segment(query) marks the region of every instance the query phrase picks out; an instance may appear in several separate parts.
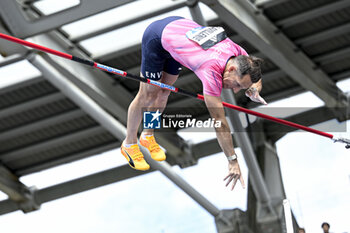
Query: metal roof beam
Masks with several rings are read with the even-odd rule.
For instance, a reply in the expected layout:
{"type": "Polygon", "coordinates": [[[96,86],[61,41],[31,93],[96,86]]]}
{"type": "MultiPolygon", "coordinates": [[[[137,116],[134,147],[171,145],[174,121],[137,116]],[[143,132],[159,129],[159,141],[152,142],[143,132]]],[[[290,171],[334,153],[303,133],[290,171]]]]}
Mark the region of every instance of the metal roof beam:
{"type": "Polygon", "coordinates": [[[100,1],[90,0],[81,0],[79,5],[70,8],[54,14],[46,16],[42,18],[36,20],[28,21],[25,17],[17,2],[12,0],[2,0],[0,3],[0,13],[7,27],[16,37],[24,38],[28,37],[52,30],[61,26],[68,23],[108,10],[112,8],[120,6],[127,3],[133,2],[135,0],[104,0],[102,5],[100,1]]]}
{"type": "Polygon", "coordinates": [[[204,18],[198,3],[198,0],[187,0],[187,5],[189,9],[191,16],[193,20],[194,21],[203,26],[208,26],[206,20],[204,18]]]}
{"type": "Polygon", "coordinates": [[[329,14],[330,13],[347,7],[350,6],[350,1],[346,0],[341,0],[343,1],[338,1],[332,2],[323,6],[307,11],[276,21],[275,24],[284,28],[290,27],[299,23],[305,22],[305,21],[313,19],[323,15],[329,14]]]}
{"type": "Polygon", "coordinates": [[[23,55],[19,54],[12,54],[14,55],[10,55],[6,57],[2,60],[0,62],[0,68],[11,64],[14,63],[21,61],[25,59],[23,55]]]}
{"type": "MultiPolygon", "coordinates": [[[[13,54],[25,54],[28,50],[24,47],[21,45],[5,40],[0,40],[0,54],[3,56],[9,56],[13,54]]],[[[4,27],[4,26],[1,19],[0,22],[0,32],[8,35],[10,34],[4,27]]]]}
{"type": "Polygon", "coordinates": [[[16,203],[17,207],[17,208],[22,209],[23,212],[28,212],[30,211],[39,209],[41,207],[34,201],[34,197],[33,193],[34,189],[26,186],[24,184],[20,182],[18,177],[11,172],[10,170],[5,167],[1,165],[0,166],[0,190],[7,194],[9,196],[9,200],[16,203]]]}
{"type": "Polygon", "coordinates": [[[11,171],[4,167],[5,166],[0,165],[0,190],[7,194],[11,200],[18,202],[26,199],[24,191],[28,189],[24,184],[20,182],[18,177],[14,175],[11,171]]]}
{"type": "MultiPolygon", "coordinates": [[[[45,56],[45,59],[61,73],[91,96],[99,103],[106,108],[108,108],[122,122],[126,122],[126,109],[133,96],[120,85],[112,85],[112,81],[110,76],[104,72],[92,69],[89,67],[59,58],[52,56],[45,56]],[[114,101],[118,99],[118,102],[114,101]]],[[[49,47],[55,48],[60,51],[67,52],[73,55],[85,58],[90,60],[90,58],[83,53],[59,33],[57,32],[53,32],[48,35],[42,35],[34,38],[35,42],[49,47]]]]}
{"type": "Polygon", "coordinates": [[[27,175],[29,174],[40,171],[60,165],[71,162],[86,158],[88,156],[95,155],[120,147],[121,143],[120,141],[116,141],[108,144],[97,147],[87,150],[67,156],[62,156],[53,160],[50,160],[34,164],[32,164],[27,167],[22,167],[13,171],[19,176],[27,175]]]}
{"type": "Polygon", "coordinates": [[[0,142],[11,138],[15,138],[21,135],[23,135],[49,126],[61,123],[66,121],[86,115],[81,109],[73,109],[73,110],[66,112],[47,118],[37,121],[33,123],[32,122],[26,125],[14,128],[10,130],[5,131],[0,133],[0,142]]]}
{"type": "MultiPolygon", "coordinates": [[[[35,199],[39,205],[51,201],[71,195],[72,195],[92,189],[124,180],[149,173],[154,171],[154,168],[147,171],[139,171],[131,169],[128,165],[123,165],[118,167],[113,168],[100,172],[86,176],[62,183],[36,191],[35,194],[35,199]]],[[[12,212],[19,210],[18,205],[10,200],[0,201],[0,215],[6,214],[12,212]]],[[[208,202],[206,200],[202,200],[203,203],[208,202]]]]}
{"type": "Polygon", "coordinates": [[[331,76],[334,80],[338,81],[345,78],[349,78],[350,76],[350,70],[346,70],[348,71],[337,72],[339,73],[334,74],[331,76]]]}
{"type": "Polygon", "coordinates": [[[114,25],[112,25],[106,28],[102,28],[90,33],[72,38],[72,42],[77,42],[88,39],[95,36],[100,35],[107,32],[121,28],[150,18],[161,14],[181,8],[187,5],[185,0],[180,0],[178,1],[174,1],[170,6],[168,5],[158,10],[148,13],[139,15],[136,17],[132,19],[128,19],[127,21],[124,21],[114,25]]]}
{"type": "Polygon", "coordinates": [[[346,47],[326,54],[318,56],[313,58],[313,60],[321,65],[329,64],[330,63],[348,58],[350,57],[350,47],[346,47]]]}
{"type": "Polygon", "coordinates": [[[294,42],[299,45],[304,46],[304,47],[309,46],[318,42],[323,41],[328,39],[333,38],[337,36],[346,34],[350,32],[350,23],[346,23],[336,27],[333,27],[329,29],[316,33],[311,34],[311,35],[300,38],[295,40],[294,42]]]}
{"type": "Polygon", "coordinates": [[[296,48],[296,46],[271,23],[262,13],[246,0],[238,0],[234,1],[224,0],[201,0],[217,13],[224,22],[234,30],[268,57],[273,62],[283,70],[290,77],[306,89],[311,91],[326,103],[327,106],[340,107],[347,105],[347,97],[332,81],[321,69],[315,69],[315,65],[306,55],[296,48]]]}
{"type": "Polygon", "coordinates": [[[94,126],[83,130],[60,137],[45,141],[35,144],[16,150],[6,153],[0,154],[0,160],[6,163],[27,157],[28,155],[32,155],[48,148],[56,147],[63,144],[63,145],[68,143],[70,142],[77,141],[85,137],[105,132],[106,130],[102,127],[99,124],[98,126],[94,126]]]}
{"type": "Polygon", "coordinates": [[[45,79],[41,76],[37,76],[39,77],[36,77],[22,81],[12,85],[8,86],[5,88],[1,88],[0,91],[0,95],[3,94],[9,93],[13,91],[15,91],[21,88],[27,87],[31,85],[34,85],[41,82],[45,81],[45,79]]]}
{"type": "MultiPolygon", "coordinates": [[[[69,181],[39,190],[35,191],[35,198],[37,202],[41,204],[61,198],[99,187],[116,182],[137,176],[143,174],[148,173],[146,172],[133,170],[127,165],[114,168],[104,171],[83,177],[69,181]]],[[[0,215],[8,213],[13,212],[19,209],[11,200],[5,200],[0,202],[0,215]]]]}
{"type": "Polygon", "coordinates": [[[16,0],[22,4],[32,4],[36,2],[40,1],[42,0],[16,0]]]}
{"type": "Polygon", "coordinates": [[[255,1],[253,0],[255,5],[260,8],[263,8],[264,9],[272,7],[283,3],[288,1],[290,0],[255,0],[255,1]]]}
{"type": "Polygon", "coordinates": [[[0,119],[3,118],[13,115],[35,108],[43,105],[61,100],[66,98],[62,93],[58,92],[51,94],[37,98],[36,99],[12,106],[9,107],[1,110],[0,113],[0,119]]]}

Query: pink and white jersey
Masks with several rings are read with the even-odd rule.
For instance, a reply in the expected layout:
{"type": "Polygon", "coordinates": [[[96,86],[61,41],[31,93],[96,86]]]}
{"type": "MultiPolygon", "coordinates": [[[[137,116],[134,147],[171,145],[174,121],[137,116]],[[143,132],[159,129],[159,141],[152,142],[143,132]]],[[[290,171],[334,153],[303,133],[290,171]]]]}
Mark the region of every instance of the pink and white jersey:
{"type": "Polygon", "coordinates": [[[222,77],[226,64],[230,57],[241,55],[248,55],[246,51],[228,38],[225,39],[206,50],[202,48],[199,44],[186,37],[186,33],[201,26],[191,20],[185,19],[179,19],[168,24],[164,29],[162,35],[162,47],[169,52],[174,59],[194,72],[201,81],[203,86],[203,93],[212,96],[220,96],[222,89],[222,77]]]}

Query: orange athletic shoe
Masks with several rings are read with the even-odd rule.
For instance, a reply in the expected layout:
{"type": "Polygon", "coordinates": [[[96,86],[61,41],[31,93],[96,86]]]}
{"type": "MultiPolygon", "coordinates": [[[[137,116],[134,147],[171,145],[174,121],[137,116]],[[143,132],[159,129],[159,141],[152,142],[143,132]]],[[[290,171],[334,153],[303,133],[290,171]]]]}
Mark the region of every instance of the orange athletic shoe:
{"type": "Polygon", "coordinates": [[[159,146],[155,140],[154,136],[153,135],[151,136],[146,136],[145,139],[141,136],[139,142],[140,140],[140,144],[148,149],[151,155],[152,159],[156,160],[157,161],[164,161],[166,158],[166,156],[164,152],[159,146]]]}
{"type": "Polygon", "coordinates": [[[145,161],[144,157],[137,144],[133,145],[131,145],[131,146],[127,148],[122,145],[121,147],[121,151],[122,155],[126,158],[131,168],[138,170],[142,170],[144,171],[149,169],[150,168],[149,164],[145,161]]]}

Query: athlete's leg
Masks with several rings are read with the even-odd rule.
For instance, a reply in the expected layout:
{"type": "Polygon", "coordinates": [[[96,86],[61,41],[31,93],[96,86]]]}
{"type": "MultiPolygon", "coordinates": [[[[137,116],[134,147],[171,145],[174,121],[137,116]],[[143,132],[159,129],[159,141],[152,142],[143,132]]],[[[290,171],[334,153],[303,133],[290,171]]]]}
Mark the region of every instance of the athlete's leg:
{"type": "MultiPolygon", "coordinates": [[[[153,111],[157,109],[162,113],[165,108],[167,103],[168,97],[171,91],[164,89],[158,88],[156,91],[155,99],[149,104],[149,110],[153,111]]],[[[160,81],[161,82],[169,85],[173,85],[177,79],[179,75],[173,75],[163,71],[162,73],[162,77],[160,81]]],[[[149,135],[153,134],[154,130],[155,129],[144,129],[142,133],[142,134],[149,135]]]]}
{"type": "MultiPolygon", "coordinates": [[[[160,147],[156,141],[154,136],[153,135],[154,130],[152,129],[144,129],[141,135],[140,140],[140,144],[144,147],[148,149],[150,153],[152,158],[157,161],[163,161],[167,158],[164,152],[160,147]]],[[[150,104],[148,110],[150,111],[154,111],[158,110],[163,113],[164,108],[165,108],[170,91],[164,89],[158,88],[157,89],[154,93],[155,94],[154,99],[154,101],[150,102],[150,104]]],[[[179,75],[173,75],[163,71],[162,74],[161,82],[166,84],[171,85],[175,82],[178,76],[179,75]]]]}
{"type": "Polygon", "coordinates": [[[139,90],[136,96],[129,106],[128,110],[127,129],[127,134],[124,143],[129,144],[137,144],[137,134],[139,126],[142,120],[143,111],[151,106],[153,106],[156,99],[161,89],[158,87],[150,85],[146,83],[141,82],[140,85],[139,90]]]}
{"type": "MultiPolygon", "coordinates": [[[[161,88],[144,83],[140,83],[140,87],[136,96],[130,105],[128,110],[127,131],[126,139],[124,141],[121,147],[121,151],[123,155],[128,161],[130,166],[139,170],[145,170],[149,169],[149,166],[145,160],[137,144],[137,137],[138,129],[142,119],[143,111],[151,106],[164,105],[167,103],[157,100],[166,96],[165,100],[169,94],[165,95],[165,93],[161,88]]],[[[141,72],[144,77],[171,84],[177,79],[175,77],[173,82],[167,80],[172,78],[166,74],[162,78],[162,70],[169,71],[167,70],[172,63],[167,60],[171,55],[163,49],[161,42],[161,35],[164,28],[168,23],[179,18],[167,18],[167,19],[154,22],[148,26],[144,33],[142,40],[142,49],[141,72]]],[[[145,146],[150,152],[153,159],[160,161],[164,160],[166,157],[163,151],[160,149],[153,136],[148,136],[143,142],[140,140],[141,145],[145,146]]],[[[173,71],[169,73],[176,74],[173,71]]]]}
{"type": "Polygon", "coordinates": [[[145,160],[137,144],[137,136],[138,128],[142,118],[142,109],[146,107],[154,101],[155,97],[150,95],[154,92],[152,92],[155,88],[147,84],[141,82],[140,85],[139,90],[136,96],[132,102],[129,106],[128,112],[127,127],[127,133],[126,138],[123,142],[121,147],[121,151],[122,155],[126,158],[130,166],[135,169],[140,170],[148,170],[150,167],[148,163],[145,160]]]}

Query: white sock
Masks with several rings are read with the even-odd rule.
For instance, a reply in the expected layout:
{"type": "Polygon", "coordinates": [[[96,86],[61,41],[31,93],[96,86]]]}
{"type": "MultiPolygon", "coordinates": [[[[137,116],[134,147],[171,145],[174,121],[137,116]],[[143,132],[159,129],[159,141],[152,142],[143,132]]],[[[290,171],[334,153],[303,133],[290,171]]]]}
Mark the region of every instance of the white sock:
{"type": "Polygon", "coordinates": [[[144,139],[146,139],[146,137],[150,137],[154,135],[152,134],[141,134],[141,137],[144,139]]]}
{"type": "Polygon", "coordinates": [[[123,142],[123,146],[127,148],[131,147],[132,145],[136,145],[134,144],[127,144],[123,142]]]}

